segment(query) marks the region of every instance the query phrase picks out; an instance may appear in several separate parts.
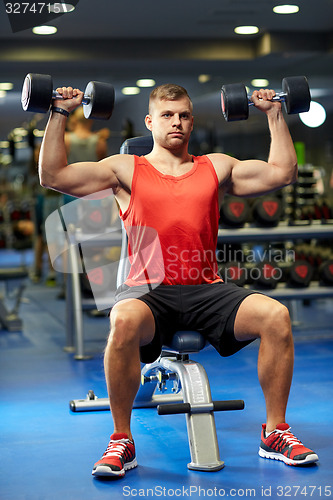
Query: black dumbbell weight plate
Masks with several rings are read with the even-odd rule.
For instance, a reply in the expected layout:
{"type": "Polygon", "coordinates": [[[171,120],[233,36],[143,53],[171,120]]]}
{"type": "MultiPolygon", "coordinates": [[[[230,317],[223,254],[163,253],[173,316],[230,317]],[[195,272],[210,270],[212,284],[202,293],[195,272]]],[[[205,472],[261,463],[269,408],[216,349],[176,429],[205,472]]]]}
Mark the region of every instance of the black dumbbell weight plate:
{"type": "Polygon", "coordinates": [[[283,210],[282,201],[278,198],[274,196],[266,196],[268,197],[257,199],[253,206],[252,212],[255,222],[262,226],[271,227],[278,225],[282,215],[283,210]]]}
{"type": "Polygon", "coordinates": [[[244,120],[248,119],[249,113],[248,99],[247,94],[246,87],[240,83],[232,84],[223,85],[221,89],[221,104],[222,112],[227,122],[232,121],[244,120]]]}
{"type": "Polygon", "coordinates": [[[90,102],[83,106],[84,116],[88,119],[98,119],[107,120],[111,117],[114,107],[115,95],[114,88],[111,84],[103,82],[92,81],[87,84],[84,94],[90,97],[90,102]]]}
{"type": "Polygon", "coordinates": [[[107,211],[99,206],[94,207],[90,207],[86,209],[83,217],[80,223],[81,228],[84,233],[92,233],[101,234],[105,232],[108,222],[107,215],[107,211]]]}
{"type": "Polygon", "coordinates": [[[288,284],[294,287],[306,287],[310,284],[313,274],[314,270],[310,263],[305,260],[300,260],[294,262],[289,271],[289,275],[288,284]]]}
{"type": "Polygon", "coordinates": [[[321,264],[319,268],[319,272],[320,284],[328,286],[333,286],[333,259],[329,259],[329,260],[321,264]]]}
{"type": "Polygon", "coordinates": [[[296,114],[306,112],[308,112],[310,108],[311,98],[308,82],[305,76],[295,76],[293,77],[289,77],[283,78],[282,83],[282,88],[283,92],[287,94],[285,104],[286,110],[288,114],[296,114]]]}
{"type": "Polygon", "coordinates": [[[107,265],[103,265],[94,268],[88,271],[87,273],[80,275],[81,284],[83,292],[85,297],[98,297],[103,296],[112,289],[113,281],[113,277],[112,272],[107,265]]]}
{"type": "Polygon", "coordinates": [[[101,265],[101,266],[91,270],[87,272],[87,277],[94,295],[95,296],[103,296],[111,290],[114,289],[114,275],[112,266],[105,265],[101,265]]]}
{"type": "Polygon", "coordinates": [[[240,227],[244,225],[247,221],[249,217],[249,206],[247,200],[236,197],[227,196],[222,204],[220,212],[220,222],[228,226],[236,227],[240,227]]]}
{"type": "Polygon", "coordinates": [[[39,113],[46,113],[49,109],[52,101],[53,91],[53,86],[52,77],[49,75],[28,73],[26,76],[23,84],[21,100],[23,110],[39,113]]]}
{"type": "Polygon", "coordinates": [[[279,281],[281,281],[283,273],[281,269],[276,265],[278,264],[268,261],[263,261],[258,263],[257,263],[251,271],[251,275],[253,279],[254,287],[260,289],[264,288],[271,289],[275,289],[279,281]]]}
{"type": "Polygon", "coordinates": [[[247,275],[247,271],[243,264],[239,262],[235,261],[235,262],[232,261],[225,264],[222,264],[219,269],[219,273],[225,282],[231,282],[239,286],[243,286],[246,282],[247,275]]]}

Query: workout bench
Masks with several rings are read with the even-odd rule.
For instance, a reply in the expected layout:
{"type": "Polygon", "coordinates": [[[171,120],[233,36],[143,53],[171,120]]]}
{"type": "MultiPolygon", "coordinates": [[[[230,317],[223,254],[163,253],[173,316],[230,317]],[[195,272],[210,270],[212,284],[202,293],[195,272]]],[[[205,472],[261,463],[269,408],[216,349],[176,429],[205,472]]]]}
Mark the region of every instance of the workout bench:
{"type": "MultiPolygon", "coordinates": [[[[191,458],[191,462],[187,464],[188,469],[206,471],[216,471],[224,468],[224,463],[220,458],[214,415],[214,411],[239,410],[244,408],[244,401],[240,400],[224,401],[213,401],[208,377],[204,368],[201,364],[189,358],[189,354],[198,352],[205,348],[206,342],[200,333],[195,331],[179,331],[174,334],[171,344],[163,347],[160,357],[152,363],[144,365],[141,372],[141,385],[134,403],[134,408],[156,407],[159,415],[185,413],[191,458]]],[[[77,412],[110,409],[108,398],[98,398],[90,389],[86,399],[70,401],[70,408],[73,412],[77,412]]],[[[122,144],[121,153],[144,155],[150,152],[152,147],[152,140],[150,136],[129,139],[122,144]]],[[[117,277],[117,286],[121,285],[126,279],[129,269],[129,262],[127,258],[127,239],[125,230],[122,225],[123,236],[120,262],[117,277]]]]}

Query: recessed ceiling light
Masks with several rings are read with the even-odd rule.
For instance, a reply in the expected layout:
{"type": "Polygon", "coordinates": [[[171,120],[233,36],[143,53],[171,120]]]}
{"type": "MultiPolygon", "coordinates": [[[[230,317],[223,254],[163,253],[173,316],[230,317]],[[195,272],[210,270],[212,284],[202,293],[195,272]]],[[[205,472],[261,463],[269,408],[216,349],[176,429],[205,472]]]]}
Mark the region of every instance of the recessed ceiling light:
{"type": "Polygon", "coordinates": [[[283,5],[277,5],[274,7],[273,8],[273,12],[279,14],[290,14],[297,13],[299,10],[299,6],[295,5],[292,5],[287,4],[283,5]]]}
{"type": "Polygon", "coordinates": [[[155,84],[156,83],[154,79],[150,79],[146,78],[147,79],[141,79],[137,80],[136,85],[143,88],[153,87],[155,84]]]}
{"type": "Polygon", "coordinates": [[[234,31],[237,34],[246,35],[251,34],[255,34],[259,32],[259,28],[256,26],[239,26],[235,28],[234,31]]]}
{"type": "Polygon", "coordinates": [[[13,83],[7,82],[2,82],[4,83],[0,83],[0,90],[4,91],[8,91],[13,89],[13,83]]]}
{"type": "Polygon", "coordinates": [[[314,128],[321,126],[325,122],[326,118],[326,110],[322,105],[315,101],[311,101],[310,108],[308,112],[300,113],[299,115],[300,119],[303,123],[309,127],[314,128]]]}
{"type": "Polygon", "coordinates": [[[201,83],[206,83],[211,80],[211,76],[207,74],[202,74],[198,76],[198,81],[201,83]]]}
{"type": "Polygon", "coordinates": [[[41,35],[49,35],[54,34],[57,32],[57,28],[53,26],[49,26],[46,25],[42,26],[38,26],[33,28],[32,30],[34,34],[41,35]]]}
{"type": "Polygon", "coordinates": [[[135,95],[140,93],[140,88],[138,87],[125,87],[122,89],[122,93],[125,95],[135,95]]]}
{"type": "Polygon", "coordinates": [[[254,79],[251,81],[251,85],[254,87],[261,87],[259,88],[267,87],[269,85],[269,81],[266,79],[256,78],[258,79],[254,79]]]}
{"type": "Polygon", "coordinates": [[[66,13],[73,12],[71,11],[75,10],[75,6],[71,4],[63,3],[58,2],[58,3],[53,4],[49,4],[48,10],[51,12],[56,13],[54,14],[66,13]]]}

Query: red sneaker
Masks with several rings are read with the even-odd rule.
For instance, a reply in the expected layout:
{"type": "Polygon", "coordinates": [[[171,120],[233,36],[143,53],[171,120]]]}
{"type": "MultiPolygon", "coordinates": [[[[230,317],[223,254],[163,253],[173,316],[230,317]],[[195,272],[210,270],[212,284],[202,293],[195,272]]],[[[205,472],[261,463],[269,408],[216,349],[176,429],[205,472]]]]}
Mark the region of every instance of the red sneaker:
{"type": "Polygon", "coordinates": [[[306,465],[318,461],[318,457],[315,452],[307,448],[290,432],[289,424],[283,423],[277,425],[275,430],[266,436],[266,424],[262,425],[261,441],[259,449],[259,455],[264,458],[274,459],[283,461],[288,465],[306,465]]]}
{"type": "Polygon", "coordinates": [[[111,435],[109,444],[105,452],[100,460],[94,464],[92,475],[100,477],[102,476],[107,477],[113,476],[118,477],[122,477],[125,475],[125,471],[133,468],[137,466],[137,461],[135,455],[135,446],[133,441],[128,438],[127,434],[123,433],[115,433],[111,435]]]}

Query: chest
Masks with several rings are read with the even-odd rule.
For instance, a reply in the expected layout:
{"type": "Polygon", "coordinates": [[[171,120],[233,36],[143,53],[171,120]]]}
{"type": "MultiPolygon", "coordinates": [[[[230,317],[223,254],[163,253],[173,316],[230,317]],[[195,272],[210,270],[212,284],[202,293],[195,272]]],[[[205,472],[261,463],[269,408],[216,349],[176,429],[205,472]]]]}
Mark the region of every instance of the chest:
{"type": "Polygon", "coordinates": [[[217,183],[213,175],[206,171],[198,169],[194,173],[177,178],[166,175],[157,175],[147,172],[143,175],[138,175],[134,190],[132,191],[133,201],[133,208],[137,217],[141,220],[151,221],[152,224],[157,221],[161,224],[166,225],[171,228],[174,225],[183,225],[187,227],[198,222],[205,224],[212,217],[214,217],[218,208],[218,190],[217,183]]]}

